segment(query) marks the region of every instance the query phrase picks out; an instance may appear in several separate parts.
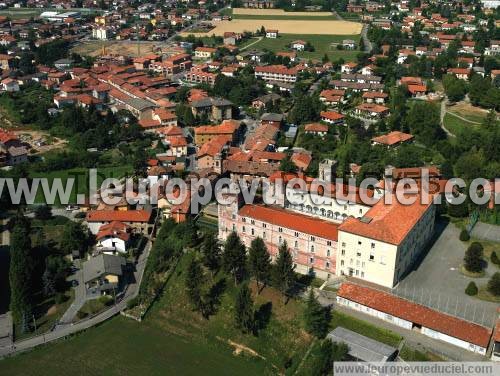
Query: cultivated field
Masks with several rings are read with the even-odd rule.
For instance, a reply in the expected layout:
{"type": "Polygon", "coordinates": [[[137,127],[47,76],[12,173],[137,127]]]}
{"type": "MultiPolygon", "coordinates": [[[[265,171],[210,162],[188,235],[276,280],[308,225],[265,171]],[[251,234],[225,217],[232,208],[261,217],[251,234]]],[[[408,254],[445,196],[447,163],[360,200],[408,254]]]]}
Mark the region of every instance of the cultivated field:
{"type": "Polygon", "coordinates": [[[217,36],[223,36],[225,32],[236,32],[241,33],[245,31],[252,32],[259,30],[262,26],[266,29],[278,29],[280,34],[296,34],[309,35],[313,34],[320,35],[352,35],[361,33],[362,25],[356,22],[330,20],[326,21],[304,20],[285,20],[281,19],[277,20],[259,19],[235,19],[231,21],[222,21],[213,23],[215,28],[206,33],[183,33],[183,37],[192,34],[198,37],[203,36],[209,36],[214,34],[217,36]]]}
{"type": "Polygon", "coordinates": [[[291,17],[296,16],[314,16],[318,17],[325,16],[330,16],[333,14],[330,12],[286,12],[282,9],[262,9],[240,8],[233,8],[233,15],[254,15],[258,16],[262,15],[269,16],[267,15],[274,16],[289,16],[291,17]]]}

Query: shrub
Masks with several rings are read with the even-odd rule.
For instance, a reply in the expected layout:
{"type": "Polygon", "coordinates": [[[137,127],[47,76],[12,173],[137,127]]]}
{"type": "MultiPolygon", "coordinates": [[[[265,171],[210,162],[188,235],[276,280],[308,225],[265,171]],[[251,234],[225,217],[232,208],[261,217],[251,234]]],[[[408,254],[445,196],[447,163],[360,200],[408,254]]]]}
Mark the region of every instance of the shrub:
{"type": "Polygon", "coordinates": [[[466,231],[468,230],[463,229],[460,233],[459,239],[464,242],[470,240],[470,236],[468,232],[466,231]]]}
{"type": "Polygon", "coordinates": [[[493,251],[490,257],[491,261],[493,264],[500,265],[500,260],[497,255],[495,251],[493,251]]]}
{"type": "Polygon", "coordinates": [[[57,293],[55,296],[55,303],[57,304],[61,304],[67,301],[68,297],[62,293],[57,293]]]}
{"type": "Polygon", "coordinates": [[[478,291],[478,289],[476,285],[472,280],[467,286],[465,290],[465,293],[470,296],[474,296],[477,295],[478,291]]]}
{"type": "Polygon", "coordinates": [[[496,272],[491,278],[488,282],[487,287],[488,291],[493,295],[496,296],[500,296],[500,272],[496,272]]]}
{"type": "Polygon", "coordinates": [[[464,262],[464,266],[467,271],[477,273],[481,272],[483,267],[483,262],[482,258],[483,254],[483,248],[481,244],[477,242],[473,242],[465,252],[464,262]]]}
{"type": "Polygon", "coordinates": [[[127,307],[127,309],[131,309],[136,306],[140,303],[139,297],[134,297],[128,301],[126,305],[127,307]]]}
{"type": "Polygon", "coordinates": [[[83,319],[88,316],[88,313],[83,311],[78,311],[76,316],[78,316],[76,317],[80,320],[83,319]]]}

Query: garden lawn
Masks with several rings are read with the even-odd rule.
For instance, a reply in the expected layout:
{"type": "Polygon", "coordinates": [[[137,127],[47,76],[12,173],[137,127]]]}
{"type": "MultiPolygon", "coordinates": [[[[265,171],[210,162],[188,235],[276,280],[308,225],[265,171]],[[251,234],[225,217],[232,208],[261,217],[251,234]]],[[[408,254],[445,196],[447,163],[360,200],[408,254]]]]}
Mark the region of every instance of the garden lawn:
{"type": "MultiPolygon", "coordinates": [[[[43,172],[34,172],[30,174],[30,178],[46,178],[49,182],[49,188],[55,178],[61,178],[63,187],[66,187],[67,179],[71,177],[75,179],[69,199],[69,203],[76,203],[77,194],[83,194],[88,195],[89,191],[89,169],[81,168],[73,168],[73,169],[53,171],[47,173],[43,172]]],[[[132,172],[131,166],[125,165],[124,166],[102,167],[97,168],[97,190],[105,178],[121,178],[132,172]]],[[[35,203],[45,203],[44,192],[40,183],[38,188],[35,200],[35,203]]],[[[54,205],[61,205],[60,201],[57,197],[54,205]]]]}
{"type": "Polygon", "coordinates": [[[302,40],[306,42],[310,42],[315,48],[315,52],[308,52],[306,51],[298,52],[298,57],[309,59],[322,59],[326,52],[330,60],[336,60],[341,58],[346,61],[355,59],[360,50],[338,50],[335,48],[330,47],[332,42],[341,42],[345,39],[350,39],[359,44],[360,39],[360,35],[316,35],[312,34],[308,35],[292,34],[280,34],[278,38],[274,39],[270,38],[264,38],[259,42],[254,44],[249,48],[254,49],[266,49],[276,53],[282,51],[291,51],[289,48],[290,43],[296,40],[302,40]]]}
{"type": "Polygon", "coordinates": [[[449,113],[446,113],[444,119],[444,126],[460,140],[464,134],[471,128],[477,127],[477,125],[467,122],[449,113]]]}

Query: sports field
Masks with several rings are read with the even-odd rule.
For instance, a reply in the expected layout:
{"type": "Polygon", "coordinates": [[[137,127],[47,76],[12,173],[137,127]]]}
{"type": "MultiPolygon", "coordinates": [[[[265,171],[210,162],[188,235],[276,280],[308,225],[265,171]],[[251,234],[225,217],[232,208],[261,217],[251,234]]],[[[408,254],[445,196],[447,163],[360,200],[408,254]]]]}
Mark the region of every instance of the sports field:
{"type": "Polygon", "coordinates": [[[277,29],[280,34],[294,34],[309,35],[313,34],[320,35],[352,35],[361,33],[362,25],[356,22],[332,20],[299,20],[277,19],[235,19],[231,21],[212,22],[215,28],[205,33],[181,33],[182,36],[193,34],[198,37],[205,36],[210,36],[214,34],[217,36],[223,36],[225,32],[235,32],[239,33],[248,32],[255,32],[261,29],[262,25],[266,29],[277,29]]]}

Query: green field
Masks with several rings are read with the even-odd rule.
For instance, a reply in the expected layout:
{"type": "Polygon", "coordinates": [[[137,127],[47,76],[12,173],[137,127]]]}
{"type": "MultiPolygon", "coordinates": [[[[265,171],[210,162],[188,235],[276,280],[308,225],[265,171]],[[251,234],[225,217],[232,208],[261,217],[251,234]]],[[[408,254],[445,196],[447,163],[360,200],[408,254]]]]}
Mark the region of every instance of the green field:
{"type": "Polygon", "coordinates": [[[191,339],[171,332],[167,333],[155,323],[149,322],[138,323],[121,316],[79,335],[16,357],[0,361],[0,375],[49,376],[60,375],[70,372],[75,375],[164,375],[173,374],[193,375],[202,373],[208,375],[248,375],[263,374],[265,362],[243,356],[234,356],[230,347],[220,343],[208,343],[208,341],[191,339]]]}
{"type": "MultiPolygon", "coordinates": [[[[74,178],[75,180],[70,197],[70,203],[76,203],[77,194],[83,194],[88,195],[89,191],[89,170],[84,168],[75,168],[73,169],[54,171],[44,173],[39,172],[30,174],[30,178],[46,178],[49,182],[49,188],[56,177],[62,179],[62,184],[64,188],[68,178],[74,178]]],[[[105,178],[120,178],[125,176],[131,172],[132,170],[131,166],[126,165],[124,166],[102,167],[97,168],[97,190],[105,178]]],[[[38,188],[35,200],[35,203],[45,203],[44,193],[40,183],[38,188]]],[[[56,198],[55,205],[60,205],[60,201],[56,198]]]]}
{"type": "Polygon", "coordinates": [[[42,13],[46,11],[56,11],[60,13],[73,11],[77,11],[83,14],[89,14],[102,13],[102,10],[94,9],[79,8],[67,9],[45,8],[10,8],[0,10],[0,16],[6,16],[12,19],[23,19],[27,18],[36,17],[42,13]]]}
{"type": "Polygon", "coordinates": [[[355,59],[356,55],[361,51],[357,50],[338,50],[329,46],[333,42],[340,42],[345,39],[351,39],[359,43],[360,35],[311,35],[289,34],[281,34],[277,39],[264,38],[259,42],[249,47],[252,49],[266,49],[276,53],[282,51],[290,51],[289,47],[290,43],[296,40],[302,40],[306,42],[310,42],[315,48],[315,52],[298,52],[298,57],[309,59],[321,59],[326,53],[331,60],[336,60],[342,57],[345,61],[355,59]]]}
{"type": "Polygon", "coordinates": [[[186,268],[193,254],[188,254],[182,260],[159,301],[154,305],[142,323],[121,317],[117,317],[97,327],[63,341],[48,345],[26,354],[0,361],[0,374],[17,375],[58,375],[70,369],[78,374],[93,375],[160,375],[173,374],[192,375],[201,373],[211,375],[239,375],[274,374],[283,369],[284,362],[292,358],[292,365],[298,365],[312,340],[301,327],[302,301],[292,300],[283,307],[281,296],[270,288],[264,289],[260,296],[254,296],[257,308],[263,305],[272,306],[272,314],[267,325],[257,336],[242,333],[234,327],[233,306],[236,290],[231,281],[227,281],[226,293],[222,296],[219,311],[208,320],[192,310],[184,285],[186,268]]]}
{"type": "Polygon", "coordinates": [[[446,113],[444,119],[444,125],[446,129],[447,129],[452,133],[459,138],[467,132],[478,127],[478,126],[465,121],[449,113],[446,113]]]}

